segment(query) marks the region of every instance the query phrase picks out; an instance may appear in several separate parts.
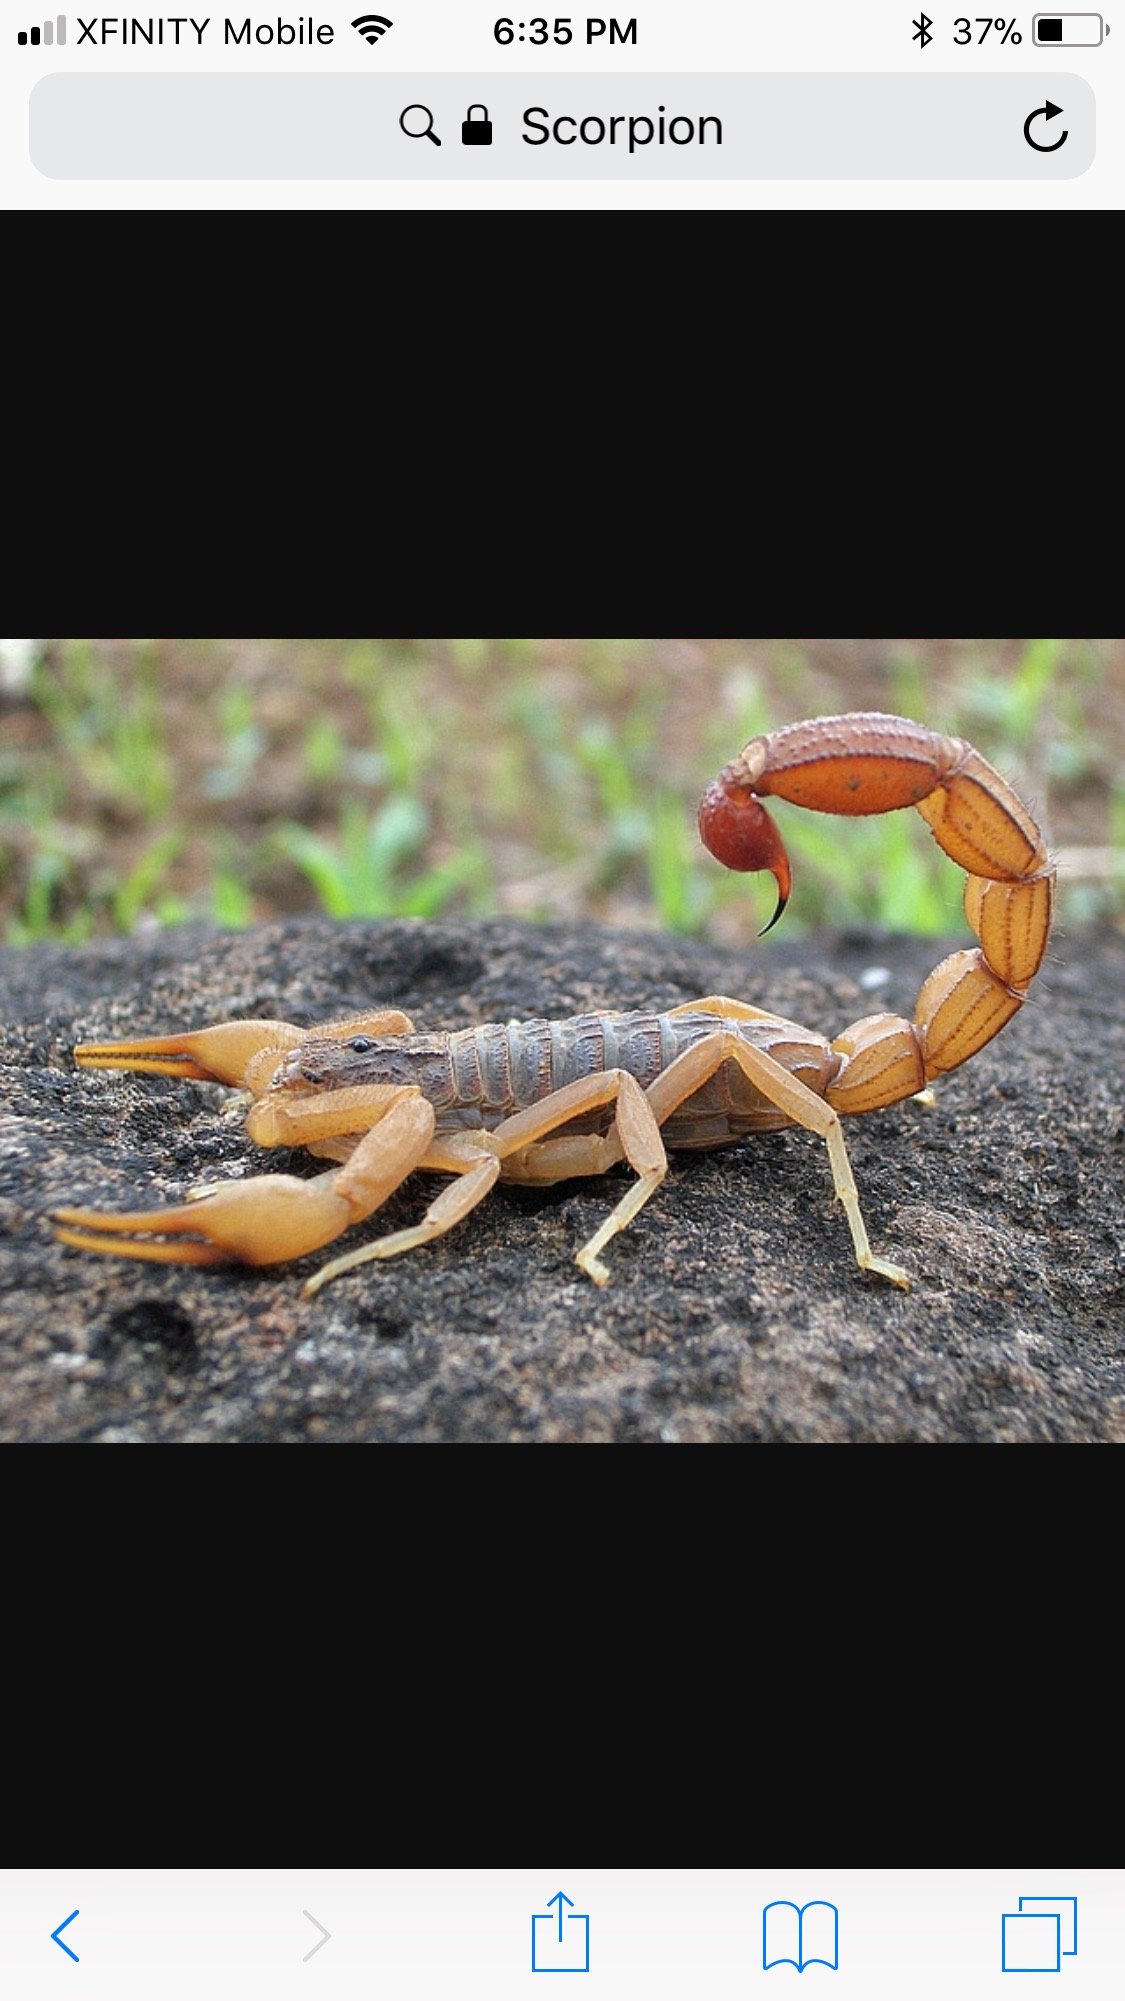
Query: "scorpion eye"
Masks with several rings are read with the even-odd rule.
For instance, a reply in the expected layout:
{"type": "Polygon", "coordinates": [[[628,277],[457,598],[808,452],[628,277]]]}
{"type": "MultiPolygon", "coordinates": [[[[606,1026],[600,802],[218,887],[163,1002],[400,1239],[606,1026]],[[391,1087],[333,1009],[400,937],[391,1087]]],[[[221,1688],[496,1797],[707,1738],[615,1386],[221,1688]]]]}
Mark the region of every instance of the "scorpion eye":
{"type": "Polygon", "coordinates": [[[351,1039],[349,1046],[353,1052],[360,1054],[367,1053],[375,1047],[374,1039],[363,1036],[358,1036],[351,1039]]]}

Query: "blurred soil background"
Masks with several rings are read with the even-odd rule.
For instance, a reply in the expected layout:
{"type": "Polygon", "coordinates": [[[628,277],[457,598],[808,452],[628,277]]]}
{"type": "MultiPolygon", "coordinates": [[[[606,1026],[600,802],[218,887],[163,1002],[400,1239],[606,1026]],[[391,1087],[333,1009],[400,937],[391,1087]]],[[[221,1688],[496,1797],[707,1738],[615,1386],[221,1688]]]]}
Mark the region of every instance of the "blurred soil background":
{"type": "MultiPolygon", "coordinates": [[[[693,808],[705,781],[752,735],[807,716],[869,707],[901,713],[969,738],[1007,774],[1040,817],[1059,857],[1061,932],[1125,910],[1125,644],[1123,640],[175,640],[0,641],[0,938],[10,945],[140,933],[195,919],[231,928],[316,911],[339,918],[496,916],[663,928],[734,946],[748,944],[772,907],[772,886],[727,875],[702,851],[693,808]]],[[[777,816],[794,860],[796,888],[785,931],[864,924],[938,936],[959,928],[961,879],[913,813],[841,824],[781,806],[777,816]]]]}

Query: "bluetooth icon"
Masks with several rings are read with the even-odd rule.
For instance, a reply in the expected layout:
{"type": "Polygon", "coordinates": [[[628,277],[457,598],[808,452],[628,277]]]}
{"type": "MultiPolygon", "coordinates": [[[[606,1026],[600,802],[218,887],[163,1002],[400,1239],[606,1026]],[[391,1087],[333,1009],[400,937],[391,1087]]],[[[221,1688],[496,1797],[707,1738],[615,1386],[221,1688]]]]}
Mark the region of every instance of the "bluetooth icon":
{"type": "Polygon", "coordinates": [[[928,32],[933,24],[931,18],[923,11],[919,19],[913,21],[912,25],[916,31],[912,38],[915,41],[919,42],[923,49],[935,38],[928,32]]]}

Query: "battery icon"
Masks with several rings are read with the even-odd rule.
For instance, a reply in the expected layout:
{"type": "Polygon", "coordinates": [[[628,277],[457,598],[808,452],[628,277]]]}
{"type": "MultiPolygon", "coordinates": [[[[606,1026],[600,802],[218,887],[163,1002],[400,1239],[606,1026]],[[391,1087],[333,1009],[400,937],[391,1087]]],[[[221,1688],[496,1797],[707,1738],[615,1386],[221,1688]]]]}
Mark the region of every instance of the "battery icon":
{"type": "Polygon", "coordinates": [[[1036,45],[1056,47],[1062,46],[1083,47],[1100,45],[1104,38],[1104,22],[1100,13],[1082,12],[1083,13],[1039,14],[1033,15],[1033,40],[1036,45]]]}

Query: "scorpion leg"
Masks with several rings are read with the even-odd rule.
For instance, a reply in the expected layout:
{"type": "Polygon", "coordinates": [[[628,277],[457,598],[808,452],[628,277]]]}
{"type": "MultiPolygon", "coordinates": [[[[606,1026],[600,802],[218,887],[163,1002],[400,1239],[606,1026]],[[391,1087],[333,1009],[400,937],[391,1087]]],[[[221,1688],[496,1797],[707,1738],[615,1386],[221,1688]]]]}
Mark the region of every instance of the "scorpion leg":
{"type": "Polygon", "coordinates": [[[669,1168],[663,1141],[644,1090],[628,1071],[613,1069],[566,1084],[536,1105],[505,1120],[491,1137],[512,1178],[522,1180],[563,1179],[567,1174],[600,1172],[623,1156],[639,1176],[591,1238],[576,1252],[576,1263],[600,1286],[611,1276],[598,1255],[611,1238],[623,1230],[660,1185],[669,1168]],[[603,1139],[595,1135],[572,1135],[555,1142],[546,1138],[558,1126],[610,1102],[615,1106],[613,1128],[603,1139]],[[536,1156],[543,1141],[547,1174],[536,1173],[536,1156]],[[551,1161],[548,1148],[566,1148],[551,1161]]]}
{"type": "MultiPolygon", "coordinates": [[[[117,1214],[95,1210],[69,1209],[55,1211],[56,1237],[74,1248],[155,1261],[210,1264],[233,1258],[257,1265],[297,1258],[322,1247],[377,1209],[420,1163],[433,1137],[435,1111],[415,1086],[369,1086],[321,1096],[352,1101],[331,1111],[316,1099],[296,1100],[285,1107],[285,1134],[264,1143],[297,1143],[326,1131],[364,1131],[344,1165],[307,1180],[285,1175],[266,1175],[214,1186],[200,1199],[166,1208],[117,1214]],[[206,1240],[202,1243],[137,1239],[131,1233],[140,1231],[178,1238],[186,1231],[206,1240]]],[[[276,1120],[276,1107],[259,1102],[249,1120],[265,1124],[267,1111],[276,1120]]]]}
{"type": "Polygon", "coordinates": [[[466,1136],[464,1153],[456,1137],[449,1140],[435,1140],[417,1165],[421,1170],[453,1172],[458,1178],[433,1201],[418,1224],[387,1235],[330,1261],[307,1281],[303,1290],[309,1297],[334,1278],[369,1261],[384,1260],[436,1239],[466,1217],[491,1189],[500,1174],[500,1159],[491,1151],[482,1152],[479,1136],[466,1136]]]}
{"type": "Polygon", "coordinates": [[[418,1165],[421,1169],[456,1173],[460,1179],[437,1198],[418,1225],[389,1235],[330,1262],[306,1284],[306,1293],[315,1291],[328,1280],[367,1261],[392,1257],[442,1235],[475,1207],[503,1171],[508,1179],[541,1184],[575,1176],[601,1172],[624,1157],[639,1175],[591,1240],[576,1253],[576,1262],[601,1286],[610,1276],[598,1254],[607,1241],[625,1227],[660,1184],[668,1170],[665,1149],[642,1088],[631,1075],[617,1068],[575,1081],[506,1120],[492,1132],[450,1137],[438,1136],[418,1165]],[[557,1139],[548,1137],[560,1125],[611,1103],[615,1105],[614,1124],[609,1135],[567,1135],[557,1139]]]}
{"type": "Polygon", "coordinates": [[[723,996],[712,995],[701,999],[684,1003],[667,1011],[672,1017],[694,1013],[706,1013],[734,1019],[779,1019],[772,1012],[738,1000],[723,996]]]}
{"type": "Polygon", "coordinates": [[[878,1274],[903,1289],[910,1288],[907,1272],[871,1251],[839,1118],[835,1110],[769,1055],[748,1045],[733,1031],[718,1029],[681,1054],[648,1089],[647,1097],[657,1121],[662,1124],[675,1109],[704,1084],[726,1061],[733,1060],[761,1093],[800,1126],[826,1139],[836,1194],[844,1206],[859,1267],[878,1274]]]}

